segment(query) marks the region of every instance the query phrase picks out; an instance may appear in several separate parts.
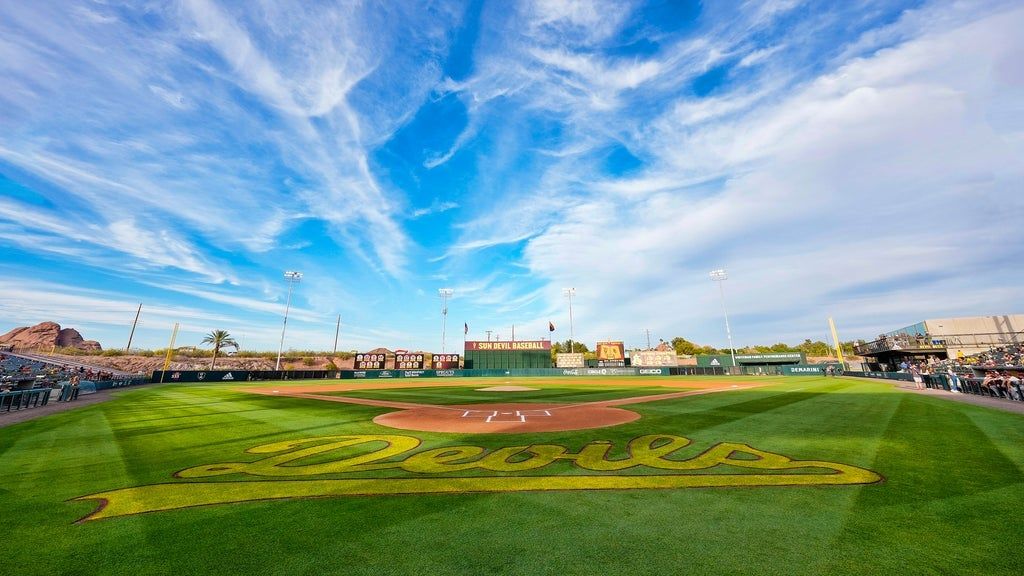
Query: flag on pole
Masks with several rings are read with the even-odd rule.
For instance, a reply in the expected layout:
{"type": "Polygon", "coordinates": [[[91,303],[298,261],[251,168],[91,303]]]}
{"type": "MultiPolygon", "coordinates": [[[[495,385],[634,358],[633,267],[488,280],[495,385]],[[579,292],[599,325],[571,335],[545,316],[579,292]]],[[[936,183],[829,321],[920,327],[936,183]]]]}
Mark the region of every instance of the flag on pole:
{"type": "Polygon", "coordinates": [[[468,323],[464,323],[464,334],[468,334],[468,323]]]}
{"type": "Polygon", "coordinates": [[[555,328],[554,324],[550,321],[549,322],[549,332],[553,332],[555,329],[555,328]]]}

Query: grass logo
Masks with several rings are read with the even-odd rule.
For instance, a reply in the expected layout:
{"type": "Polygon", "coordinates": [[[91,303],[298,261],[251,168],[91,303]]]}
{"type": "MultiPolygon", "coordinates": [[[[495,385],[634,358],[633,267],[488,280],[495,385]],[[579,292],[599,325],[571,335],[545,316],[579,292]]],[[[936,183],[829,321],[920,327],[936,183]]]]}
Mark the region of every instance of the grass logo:
{"type": "Polygon", "coordinates": [[[637,437],[626,444],[626,458],[611,458],[613,443],[593,440],[574,452],[558,444],[532,444],[492,449],[469,445],[420,450],[420,438],[402,435],[351,435],[318,437],[266,444],[248,449],[246,453],[263,457],[253,461],[217,463],[184,469],[173,475],[185,481],[141,486],[86,495],[74,501],[100,501],[100,507],[80,521],[86,521],[197,506],[279,499],[344,496],[574,490],[676,489],[682,488],[839,485],[871,484],[883,479],[874,471],[838,463],[794,459],[738,443],[722,442],[687,458],[678,453],[692,444],[688,438],[673,435],[654,434],[637,437]],[[561,462],[570,463],[587,475],[523,475],[561,462]],[[224,475],[250,479],[206,480],[224,475]],[[380,478],[366,478],[364,473],[382,473],[380,478]],[[343,477],[357,472],[360,477],[343,477]]]}

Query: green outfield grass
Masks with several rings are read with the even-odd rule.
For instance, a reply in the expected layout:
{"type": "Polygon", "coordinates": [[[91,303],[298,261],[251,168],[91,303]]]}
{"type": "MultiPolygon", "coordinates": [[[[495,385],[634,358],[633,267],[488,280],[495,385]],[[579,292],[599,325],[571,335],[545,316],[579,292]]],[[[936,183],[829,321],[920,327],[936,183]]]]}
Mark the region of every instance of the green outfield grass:
{"type": "MultiPolygon", "coordinates": [[[[517,435],[462,435],[391,430],[370,421],[390,409],[309,399],[248,394],[227,385],[157,385],[119,392],[110,401],[0,429],[0,572],[7,574],[525,574],[1024,574],[1024,416],[908,393],[883,382],[853,379],[743,377],[737,383],[764,382],[766,386],[627,406],[643,418],[612,428],[517,435]],[[267,455],[244,453],[255,446],[318,437],[365,434],[412,435],[423,442],[417,450],[466,445],[494,448],[554,443],[575,452],[592,441],[611,441],[613,458],[626,458],[625,444],[640,435],[668,434],[693,440],[680,454],[687,458],[721,442],[740,443],[794,459],[839,463],[878,472],[885,481],[867,485],[742,487],[354,496],[234,503],[169,510],[76,523],[96,509],[96,501],[70,501],[81,496],[123,488],[191,481],[172,477],[173,472],[212,464],[257,461],[267,455]]],[[[678,391],[659,387],[662,382],[703,384],[712,378],[640,378],[621,388],[573,379],[479,379],[471,389],[460,379],[431,381],[438,387],[345,392],[354,396],[422,403],[579,402],[678,391]],[[543,389],[538,392],[484,393],[472,389],[509,383],[543,389]]],[[[417,476],[402,470],[329,474],[322,478],[394,479],[417,476]]],[[[570,476],[582,474],[572,462],[564,461],[520,475],[570,476]]],[[[306,459],[315,464],[367,452],[352,446],[306,459]]],[[[269,480],[225,473],[208,479],[232,490],[240,481],[269,480]]],[[[260,383],[280,390],[310,382],[260,383]]],[[[470,469],[464,477],[499,476],[504,474],[470,469]]],[[[378,382],[343,382],[370,388],[378,382]]]]}

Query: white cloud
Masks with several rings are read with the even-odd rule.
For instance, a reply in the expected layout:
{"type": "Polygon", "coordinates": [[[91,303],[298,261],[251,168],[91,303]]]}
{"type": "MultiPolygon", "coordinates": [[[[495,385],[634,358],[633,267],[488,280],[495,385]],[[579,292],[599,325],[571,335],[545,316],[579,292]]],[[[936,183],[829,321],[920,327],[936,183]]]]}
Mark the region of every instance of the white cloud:
{"type": "Polygon", "coordinates": [[[429,215],[442,213],[459,207],[458,203],[450,201],[442,201],[435,199],[429,207],[416,209],[412,211],[411,216],[414,219],[429,215]]]}
{"type": "Polygon", "coordinates": [[[771,47],[754,50],[743,57],[738,64],[739,67],[750,67],[761,63],[785,47],[782,44],[771,47]]]}
{"type": "Polygon", "coordinates": [[[530,32],[554,42],[578,42],[582,44],[593,44],[607,39],[617,32],[632,9],[631,3],[621,0],[535,0],[527,3],[524,8],[528,20],[530,32]]]}
{"type": "MultiPolygon", "coordinates": [[[[686,317],[701,327],[693,331],[715,334],[718,311],[706,270],[723,265],[733,273],[728,288],[740,341],[754,342],[776,334],[813,330],[825,316],[889,323],[896,310],[909,322],[955,310],[996,313],[1016,304],[1004,285],[1022,280],[1020,274],[1005,269],[996,277],[985,273],[996,254],[1020,254],[1020,243],[988,231],[1015,227],[1013,214],[1024,213],[1024,203],[1012,184],[1024,180],[1024,143],[1019,125],[991,122],[1002,115],[1014,90],[1009,77],[992,73],[992,63],[1004,62],[1024,46],[1015,30],[1024,25],[1024,11],[1017,10],[931,33],[825,74],[781,100],[748,108],[757,98],[729,107],[728,114],[706,113],[677,107],[659,121],[644,146],[656,159],[646,177],[598,184],[603,190],[634,192],[617,200],[610,196],[564,212],[560,221],[529,241],[525,256],[532,272],[556,286],[571,282],[578,286],[580,318],[592,315],[596,326],[585,328],[590,335],[613,332],[626,318],[669,329],[686,317]],[[721,186],[689,194],[672,186],[673,177],[684,184],[724,176],[721,186]],[[871,290],[871,285],[898,286],[909,276],[919,287],[871,290]],[[986,294],[987,301],[964,293],[986,294]]],[[[873,331],[886,325],[858,322],[873,331]]]]}

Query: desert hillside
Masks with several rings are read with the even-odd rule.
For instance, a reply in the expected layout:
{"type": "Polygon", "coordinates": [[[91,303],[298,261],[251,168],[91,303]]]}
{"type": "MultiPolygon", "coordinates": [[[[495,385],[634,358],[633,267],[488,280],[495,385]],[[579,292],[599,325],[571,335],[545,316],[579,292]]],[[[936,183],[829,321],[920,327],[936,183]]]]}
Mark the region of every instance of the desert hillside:
{"type": "Polygon", "coordinates": [[[62,328],[57,322],[46,321],[33,326],[15,328],[0,337],[0,347],[9,347],[13,350],[47,352],[55,348],[72,348],[84,351],[99,351],[103,349],[96,340],[85,340],[79,332],[72,328],[62,328]]]}

